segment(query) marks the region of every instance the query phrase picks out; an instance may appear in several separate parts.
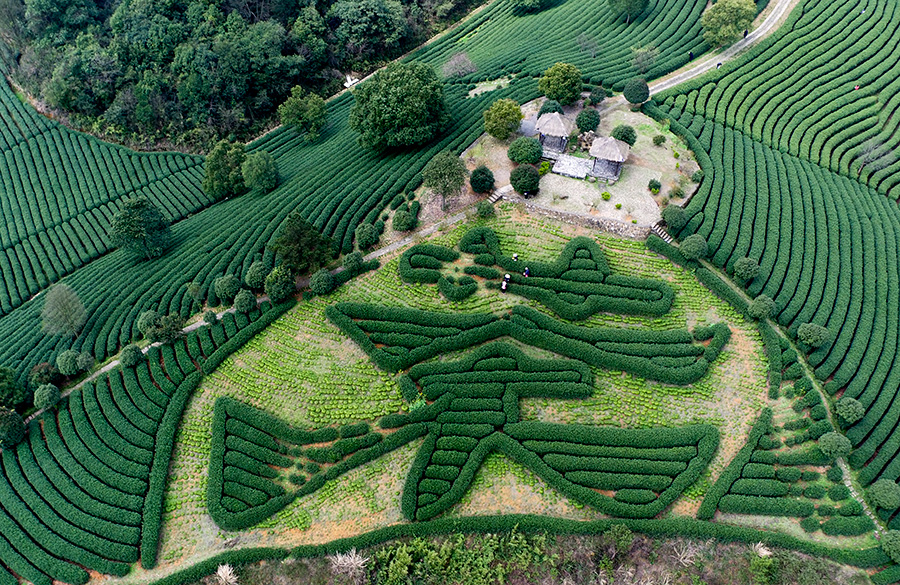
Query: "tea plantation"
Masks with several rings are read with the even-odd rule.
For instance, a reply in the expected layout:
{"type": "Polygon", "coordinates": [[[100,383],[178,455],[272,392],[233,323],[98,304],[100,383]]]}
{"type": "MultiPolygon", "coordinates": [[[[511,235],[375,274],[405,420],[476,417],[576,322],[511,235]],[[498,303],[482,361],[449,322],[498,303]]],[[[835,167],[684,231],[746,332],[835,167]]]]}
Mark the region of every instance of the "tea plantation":
{"type": "MultiPolygon", "coordinates": [[[[739,61],[685,88],[658,97],[660,103],[649,108],[654,115],[669,117],[673,125],[694,144],[708,178],[685,210],[690,219],[681,234],[700,233],[709,240],[711,262],[730,274],[737,259],[747,256],[759,260],[761,274],[746,285],[751,298],[763,293],[776,301],[776,320],[793,336],[804,322],[826,327],[831,338],[818,348],[804,347],[809,363],[828,394],[858,399],[866,411],[861,420],[843,424],[854,449],[848,459],[863,487],[881,478],[896,481],[900,474],[896,462],[898,440],[894,402],[898,387],[896,359],[898,327],[892,295],[897,283],[896,230],[900,216],[893,200],[892,153],[891,84],[896,84],[896,66],[891,59],[897,6],[892,3],[874,6],[864,2],[842,2],[826,6],[806,1],[779,33],[739,61]],[[802,45],[812,58],[801,68],[772,67],[759,74],[761,64],[802,45]],[[863,76],[843,72],[833,55],[851,54],[863,76]],[[789,91],[784,99],[763,99],[798,83],[810,88],[808,93],[789,91]],[[879,150],[867,159],[863,151],[874,137],[879,150]],[[838,21],[854,32],[829,40],[839,29],[838,21]]],[[[880,517],[896,527],[893,511],[881,510],[880,517]]]]}
{"type": "MultiPolygon", "coordinates": [[[[37,399],[51,375],[40,363],[85,362],[88,375],[66,372],[60,402],[31,410],[21,440],[0,450],[0,585],[90,583],[179,585],[201,581],[219,566],[368,549],[398,538],[452,533],[601,534],[617,524],[647,535],[755,544],[762,564],[771,546],[836,560],[877,585],[900,583],[900,250],[898,91],[900,75],[900,1],[798,0],[773,33],[732,57],[705,42],[701,0],[651,0],[628,20],[603,0],[548,0],[530,13],[510,0],[495,0],[400,59],[441,69],[462,54],[469,65],[458,74],[441,73],[449,121],[436,138],[419,147],[367,150],[351,127],[352,90],[333,96],[326,104],[328,122],[315,141],[291,126],[279,126],[245,146],[246,154],[269,154],[280,175],[277,187],[218,198],[204,193],[204,176],[216,156],[134,152],[74,131],[34,110],[11,86],[0,86],[0,364],[37,399]],[[502,97],[524,104],[541,97],[537,79],[560,61],[577,66],[576,88],[608,108],[640,120],[620,184],[577,183],[587,191],[625,189],[640,164],[671,164],[682,181],[631,194],[667,219],[652,226],[597,218],[604,200],[579,215],[521,199],[489,205],[471,192],[460,216],[412,235],[388,228],[391,212],[426,209],[427,164],[446,151],[470,165],[503,140],[483,139],[485,110],[502,97]],[[285,302],[257,299],[259,267],[286,266],[285,250],[270,247],[293,211],[333,241],[334,251],[310,280],[290,278],[285,302]],[[172,221],[170,247],[159,257],[141,260],[113,248],[109,225],[124,200],[144,195],[172,221]],[[75,336],[52,335],[41,328],[45,293],[57,281],[69,285],[83,301],[86,319],[75,336]],[[653,81],[676,71],[692,71],[692,79],[630,107],[618,93],[637,75],[653,81]],[[365,263],[356,255],[363,223],[397,243],[365,263]]],[[[4,408],[3,439],[16,434],[4,408]]],[[[496,164],[499,188],[509,161],[496,164]]]]}

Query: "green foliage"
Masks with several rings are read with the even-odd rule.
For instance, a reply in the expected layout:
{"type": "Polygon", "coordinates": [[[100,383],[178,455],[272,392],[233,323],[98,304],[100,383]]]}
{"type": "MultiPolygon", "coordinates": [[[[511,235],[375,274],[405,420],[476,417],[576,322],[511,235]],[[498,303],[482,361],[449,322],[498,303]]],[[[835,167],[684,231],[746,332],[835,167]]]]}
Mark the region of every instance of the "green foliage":
{"type": "Polygon", "coordinates": [[[881,547],[885,554],[892,560],[897,563],[900,563],[900,531],[894,530],[888,530],[882,534],[881,541],[881,547]]]}
{"type": "Polygon", "coordinates": [[[656,179],[651,179],[648,183],[648,189],[655,194],[658,193],[662,186],[661,182],[656,179]]]}
{"type": "Polygon", "coordinates": [[[77,367],[79,371],[87,371],[93,368],[95,360],[92,354],[88,352],[81,352],[78,356],[76,363],[77,367]]]}
{"type": "Polygon", "coordinates": [[[444,151],[431,158],[422,171],[424,186],[442,197],[442,208],[446,208],[447,197],[457,196],[464,185],[467,173],[465,165],[461,158],[449,151],[444,151]]]}
{"type": "Polygon", "coordinates": [[[334,290],[336,284],[333,276],[329,270],[323,268],[318,271],[311,277],[309,285],[310,291],[319,296],[328,294],[334,290]]]}
{"type": "Polygon", "coordinates": [[[280,265],[296,273],[308,273],[316,270],[327,263],[334,254],[334,246],[330,238],[326,237],[297,211],[292,211],[281,225],[269,249],[277,255],[280,260],[280,265]]]}
{"type": "Polygon", "coordinates": [[[119,355],[120,363],[125,367],[133,367],[144,360],[144,355],[139,347],[133,344],[130,344],[123,347],[119,355]]]}
{"type": "Polygon", "coordinates": [[[614,139],[620,140],[626,143],[633,147],[637,139],[637,134],[634,128],[628,125],[619,125],[614,128],[611,134],[614,139]]]}
{"type": "MultiPolygon", "coordinates": [[[[51,362],[42,362],[37,364],[30,370],[28,380],[29,385],[34,388],[43,384],[54,384],[58,382],[60,375],[56,367],[51,362]]],[[[0,368],[0,396],[5,390],[5,384],[7,384],[7,376],[2,368],[0,368]]],[[[5,403],[0,399],[0,405],[5,403]]],[[[14,380],[14,377],[10,377],[9,380],[14,380]]]]}
{"type": "Polygon", "coordinates": [[[344,270],[354,275],[358,274],[363,271],[364,263],[364,259],[362,253],[358,251],[346,255],[343,259],[342,264],[344,270]]]}
{"type": "Polygon", "coordinates": [[[205,175],[203,181],[203,191],[217,200],[241,194],[245,189],[244,177],[242,167],[245,161],[245,155],[243,145],[222,140],[215,145],[206,158],[205,175]]]}
{"type": "Polygon", "coordinates": [[[413,230],[417,225],[417,218],[414,218],[408,210],[400,209],[394,215],[392,221],[392,226],[394,230],[403,232],[413,230]]]}
{"type": "Polygon", "coordinates": [[[216,295],[219,299],[226,303],[232,302],[241,288],[241,282],[239,278],[232,274],[227,274],[217,278],[214,282],[214,287],[216,295]]]}
{"type": "Polygon", "coordinates": [[[843,435],[836,432],[830,432],[821,436],[818,440],[818,446],[822,453],[831,460],[848,456],[852,448],[850,441],[843,435]]]}
{"type": "Polygon", "coordinates": [[[536,12],[548,4],[548,0],[513,0],[512,5],[516,8],[523,12],[536,12]]]}
{"type": "Polygon", "coordinates": [[[524,164],[513,169],[510,175],[510,182],[514,190],[519,193],[526,196],[534,194],[539,188],[540,176],[538,170],[530,165],[524,164]]]}
{"type": "Polygon", "coordinates": [[[113,245],[124,249],[135,255],[149,259],[160,256],[170,245],[171,237],[168,220],[157,207],[152,204],[145,196],[138,196],[123,201],[121,207],[114,216],[110,228],[110,238],[113,245]]]}
{"type": "Polygon", "coordinates": [[[289,97],[278,107],[278,114],[281,124],[291,127],[300,132],[306,132],[305,137],[308,142],[316,141],[327,122],[327,108],[324,99],[313,93],[305,91],[302,86],[293,86],[289,97]]]}
{"type": "Polygon", "coordinates": [[[276,303],[281,302],[296,294],[296,281],[292,271],[287,266],[279,265],[272,270],[267,276],[265,280],[265,294],[276,303]]]}
{"type": "Polygon", "coordinates": [[[600,121],[600,116],[596,109],[590,108],[585,108],[580,112],[576,118],[576,125],[581,133],[596,130],[600,121]]]}
{"type": "Polygon", "coordinates": [[[360,134],[359,140],[362,145],[377,150],[388,148],[419,145],[431,141],[447,124],[449,117],[444,99],[443,85],[431,67],[419,62],[394,63],[374,74],[372,78],[360,84],[353,92],[354,103],[349,116],[349,127],[360,134]]]}
{"type": "Polygon", "coordinates": [[[517,131],[523,117],[519,104],[514,100],[507,98],[502,98],[495,101],[483,114],[485,131],[490,135],[500,140],[506,140],[509,136],[517,131]]]}
{"type": "Polygon", "coordinates": [[[591,88],[590,94],[585,103],[586,105],[590,105],[595,107],[595,108],[601,105],[607,96],[606,90],[602,87],[598,85],[591,88]]]}
{"type": "Polygon", "coordinates": [[[340,22],[334,33],[341,45],[348,47],[357,47],[365,53],[389,52],[398,48],[406,28],[405,16],[402,4],[392,0],[336,0],[328,14],[329,18],[337,18],[340,22]]]}
{"type": "Polygon", "coordinates": [[[244,184],[249,190],[254,191],[267,192],[273,190],[278,183],[279,179],[278,170],[274,159],[270,153],[266,151],[259,151],[248,155],[242,165],[241,170],[244,184]]]}
{"type": "Polygon", "coordinates": [[[685,258],[689,260],[695,260],[706,257],[708,253],[708,246],[706,240],[699,234],[694,234],[687,237],[681,242],[680,249],[685,258]]]}
{"type": "Polygon", "coordinates": [[[687,222],[687,219],[683,208],[677,205],[668,205],[663,209],[661,214],[663,219],[672,232],[676,232],[682,229],[687,222]]]}
{"type": "Polygon", "coordinates": [[[22,417],[15,411],[0,405],[0,447],[4,448],[9,448],[20,443],[25,436],[25,426],[22,417]]]}
{"type": "Polygon", "coordinates": [[[757,277],[760,272],[760,267],[758,262],[755,258],[744,257],[735,261],[734,266],[734,275],[737,280],[742,283],[745,283],[757,277]]]}
{"type": "Polygon", "coordinates": [[[777,308],[774,301],[769,297],[765,295],[759,295],[749,305],[747,313],[751,318],[758,320],[766,319],[773,316],[776,312],[777,308]]]}
{"type": "Polygon", "coordinates": [[[355,238],[357,245],[360,249],[369,249],[378,243],[379,237],[378,231],[373,224],[365,223],[358,226],[355,231],[355,238]]]}
{"type": "Polygon", "coordinates": [[[239,313],[245,314],[249,313],[257,307],[257,301],[255,295],[246,289],[241,289],[234,298],[234,308],[239,313]]]}
{"type": "Polygon", "coordinates": [[[255,260],[250,266],[245,277],[245,284],[252,290],[262,290],[265,283],[265,278],[268,272],[266,265],[262,260],[255,260]]]}
{"type": "Polygon", "coordinates": [[[626,22],[630,22],[630,20],[634,18],[644,11],[648,4],[648,0],[607,0],[607,2],[611,11],[617,14],[626,16],[626,22]]]}
{"type": "Polygon", "coordinates": [[[522,136],[516,139],[510,145],[507,153],[510,160],[518,164],[525,164],[532,165],[539,162],[543,153],[542,145],[536,138],[522,136]]]}
{"type": "Polygon", "coordinates": [[[666,141],[666,136],[661,134],[657,134],[653,136],[652,141],[655,146],[662,146],[666,141]]]}
{"type": "Polygon", "coordinates": [[[743,31],[750,28],[757,12],[755,3],[751,0],[721,0],[709,7],[702,15],[701,24],[704,30],[703,37],[711,45],[720,47],[729,44],[741,38],[743,31]]]}
{"type": "Polygon", "coordinates": [[[572,64],[557,62],[545,71],[538,82],[538,90],[548,98],[564,104],[572,104],[580,98],[582,86],[582,78],[580,70],[572,64]]]}
{"type": "Polygon", "coordinates": [[[486,201],[479,201],[476,205],[476,212],[478,216],[483,219],[494,217],[496,214],[494,207],[490,202],[486,201]]]}
{"type": "Polygon", "coordinates": [[[553,99],[548,99],[543,102],[538,112],[538,118],[547,113],[555,113],[564,114],[563,108],[559,102],[553,99]]]}
{"type": "Polygon", "coordinates": [[[614,524],[600,536],[602,545],[611,549],[612,557],[623,557],[629,554],[634,541],[634,533],[624,524],[614,524]]]}
{"type": "Polygon", "coordinates": [[[480,165],[474,169],[469,177],[470,185],[473,191],[480,194],[487,193],[493,190],[495,182],[494,174],[486,165],[480,165]]]}
{"type": "Polygon", "coordinates": [[[55,385],[49,384],[45,384],[38,387],[34,393],[34,406],[38,409],[47,409],[55,406],[60,401],[60,390],[55,385]]]}
{"type": "Polygon", "coordinates": [[[211,325],[215,325],[218,321],[218,315],[214,310],[209,310],[204,312],[203,316],[203,320],[205,324],[211,325]]]}
{"type": "Polygon", "coordinates": [[[813,348],[818,348],[827,342],[831,337],[829,332],[826,328],[814,323],[804,323],[799,326],[797,333],[798,339],[805,344],[813,348]]]}
{"type": "Polygon", "coordinates": [[[862,419],[865,415],[865,409],[859,401],[850,397],[843,397],[836,402],[835,411],[845,424],[850,425],[855,423],[862,419]]]}
{"type": "MultiPolygon", "coordinates": [[[[850,490],[844,484],[836,484],[828,488],[828,497],[833,501],[837,502],[845,500],[850,497],[850,490]]],[[[900,494],[898,494],[898,507],[900,507],[900,494]]]]}
{"type": "Polygon", "coordinates": [[[650,94],[647,81],[641,78],[635,78],[627,82],[624,88],[623,94],[625,98],[630,104],[637,105],[646,102],[649,98],[650,94]]]}
{"type": "Polygon", "coordinates": [[[704,176],[703,170],[699,169],[693,172],[691,176],[691,181],[695,183],[700,183],[704,176]]]}
{"type": "Polygon", "coordinates": [[[149,310],[141,313],[138,318],[136,325],[140,333],[146,338],[152,328],[158,324],[160,317],[159,313],[153,310],[149,310]]]}
{"type": "Polygon", "coordinates": [[[750,558],[749,567],[753,585],[775,585],[780,582],[779,559],[774,556],[761,556],[753,554],[750,558]]]}
{"type": "Polygon", "coordinates": [[[76,336],[87,320],[87,315],[83,304],[73,289],[64,283],[59,283],[52,286],[46,293],[43,307],[41,312],[42,328],[44,332],[53,335],[76,336]]]}
{"type": "Polygon", "coordinates": [[[156,323],[145,333],[145,337],[151,342],[159,342],[163,344],[170,344],[182,336],[185,323],[185,318],[176,313],[171,313],[160,317],[156,323]]]}
{"type": "Polygon", "coordinates": [[[58,355],[56,359],[57,368],[63,376],[73,376],[79,373],[78,360],[79,353],[75,350],[65,350],[58,355]]]}
{"type": "Polygon", "coordinates": [[[869,501],[875,506],[887,510],[895,510],[900,507],[900,485],[893,481],[883,478],[872,483],[867,490],[867,494],[869,501]]]}

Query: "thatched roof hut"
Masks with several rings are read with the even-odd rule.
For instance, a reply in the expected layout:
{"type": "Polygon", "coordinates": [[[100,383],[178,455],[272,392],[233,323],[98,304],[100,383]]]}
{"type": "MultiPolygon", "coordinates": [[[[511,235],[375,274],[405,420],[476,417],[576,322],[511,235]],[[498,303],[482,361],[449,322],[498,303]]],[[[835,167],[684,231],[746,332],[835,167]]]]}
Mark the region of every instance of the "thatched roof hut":
{"type": "Polygon", "coordinates": [[[548,136],[568,138],[574,130],[574,124],[562,115],[556,112],[546,113],[538,118],[535,128],[537,132],[543,135],[548,136]]]}
{"type": "Polygon", "coordinates": [[[589,151],[590,156],[599,159],[622,163],[628,158],[630,151],[630,146],[625,142],[609,137],[599,137],[594,140],[589,151]]]}

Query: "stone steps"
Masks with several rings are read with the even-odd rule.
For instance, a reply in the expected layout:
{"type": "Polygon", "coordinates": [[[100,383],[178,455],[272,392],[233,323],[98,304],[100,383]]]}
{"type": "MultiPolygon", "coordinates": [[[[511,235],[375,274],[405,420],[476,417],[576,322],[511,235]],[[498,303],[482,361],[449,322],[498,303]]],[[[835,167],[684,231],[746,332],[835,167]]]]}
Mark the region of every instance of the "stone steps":
{"type": "Polygon", "coordinates": [[[660,221],[653,224],[650,229],[651,232],[670,244],[673,242],[673,238],[671,236],[662,226],[662,222],[660,221]]]}

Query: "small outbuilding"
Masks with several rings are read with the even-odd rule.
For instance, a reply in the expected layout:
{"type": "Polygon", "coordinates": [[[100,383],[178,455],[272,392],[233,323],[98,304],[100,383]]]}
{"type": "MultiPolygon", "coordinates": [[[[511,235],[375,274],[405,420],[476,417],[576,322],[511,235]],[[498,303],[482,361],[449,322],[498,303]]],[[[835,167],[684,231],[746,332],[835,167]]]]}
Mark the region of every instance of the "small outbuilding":
{"type": "Polygon", "coordinates": [[[536,132],[540,135],[539,139],[543,147],[545,158],[557,159],[559,155],[565,152],[569,136],[574,132],[574,123],[557,112],[552,112],[544,114],[538,118],[535,127],[536,132]]]}
{"type": "Polygon", "coordinates": [[[616,181],[619,177],[623,163],[627,160],[630,153],[630,147],[627,143],[611,137],[599,137],[594,140],[589,151],[590,156],[594,158],[593,169],[588,173],[592,176],[610,181],[616,181]]]}

